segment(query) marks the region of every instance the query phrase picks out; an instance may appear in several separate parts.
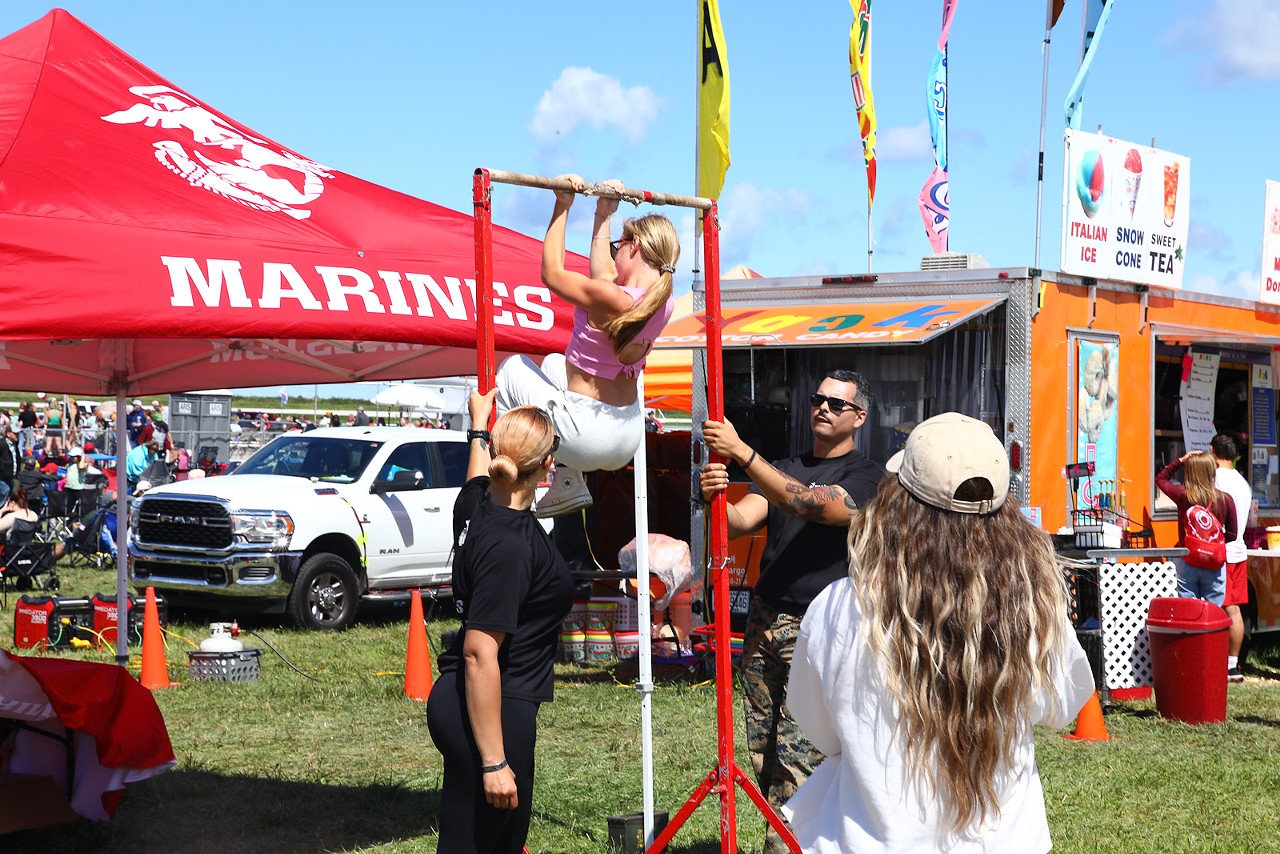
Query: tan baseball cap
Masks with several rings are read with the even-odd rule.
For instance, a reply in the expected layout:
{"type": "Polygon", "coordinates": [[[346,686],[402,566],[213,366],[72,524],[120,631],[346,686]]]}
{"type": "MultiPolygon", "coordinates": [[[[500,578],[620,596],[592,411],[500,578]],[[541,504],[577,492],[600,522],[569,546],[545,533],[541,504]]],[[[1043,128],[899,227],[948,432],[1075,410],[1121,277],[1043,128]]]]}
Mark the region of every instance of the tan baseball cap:
{"type": "Polygon", "coordinates": [[[1009,462],[1005,448],[987,424],[956,412],[947,412],[926,420],[915,427],[908,436],[904,449],[893,456],[886,465],[888,472],[897,474],[901,485],[915,497],[933,506],[947,511],[985,515],[999,509],[1007,499],[1009,488],[1009,462]],[[971,478],[984,479],[992,486],[993,499],[974,501],[956,500],[955,494],[960,485],[971,478]]]}

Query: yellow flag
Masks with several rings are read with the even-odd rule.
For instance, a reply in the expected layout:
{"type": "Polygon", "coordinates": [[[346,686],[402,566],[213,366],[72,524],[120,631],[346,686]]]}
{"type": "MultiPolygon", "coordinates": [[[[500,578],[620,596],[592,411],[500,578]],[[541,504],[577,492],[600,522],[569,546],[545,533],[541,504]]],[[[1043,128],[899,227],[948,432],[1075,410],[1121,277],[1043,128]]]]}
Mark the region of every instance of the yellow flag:
{"type": "Polygon", "coordinates": [[[719,197],[730,162],[729,141],[730,115],[730,93],[727,57],[717,0],[702,0],[700,18],[700,68],[698,118],[698,196],[715,199],[719,197]]]}

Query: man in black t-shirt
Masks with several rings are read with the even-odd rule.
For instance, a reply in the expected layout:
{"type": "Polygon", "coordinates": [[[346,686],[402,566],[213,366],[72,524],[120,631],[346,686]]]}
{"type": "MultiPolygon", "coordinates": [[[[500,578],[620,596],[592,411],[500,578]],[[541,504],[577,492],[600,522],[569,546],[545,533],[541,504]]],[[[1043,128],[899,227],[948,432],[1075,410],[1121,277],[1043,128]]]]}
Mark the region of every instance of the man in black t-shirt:
{"type": "MultiPolygon", "coordinates": [[[[853,446],[857,429],[865,422],[871,401],[870,384],[857,372],[837,370],[829,372],[810,399],[810,423],[814,436],[813,450],[770,464],[742,440],[729,422],[706,421],[703,438],[714,453],[737,461],[753,482],[750,493],[727,508],[728,534],[732,539],[766,528],[767,538],[745,628],[742,677],[748,747],[760,790],[777,812],[825,757],[810,744],[786,710],[785,702],[792,652],[805,610],[821,590],[848,573],[847,534],[852,511],[873,497],[885,472],[853,446]]],[[[729,485],[725,465],[711,463],[700,476],[705,501],[729,485]]],[[[765,839],[765,854],[790,851],[770,826],[765,839]]]]}

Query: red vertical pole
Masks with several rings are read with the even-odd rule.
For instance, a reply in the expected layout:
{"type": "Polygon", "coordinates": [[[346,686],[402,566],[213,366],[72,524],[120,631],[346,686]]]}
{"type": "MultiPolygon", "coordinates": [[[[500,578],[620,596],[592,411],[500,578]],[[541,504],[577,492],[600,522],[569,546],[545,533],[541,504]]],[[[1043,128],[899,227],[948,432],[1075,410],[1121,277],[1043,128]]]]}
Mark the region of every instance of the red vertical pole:
{"type": "MultiPolygon", "coordinates": [[[[737,854],[736,835],[736,815],[735,762],[731,649],[729,607],[729,582],[727,568],[727,497],[722,491],[715,498],[710,508],[711,514],[709,557],[712,569],[714,620],[714,654],[716,667],[718,762],[722,854],[737,854]]],[[[714,203],[703,215],[707,372],[708,418],[718,421],[724,421],[723,359],[721,338],[722,322],[720,292],[720,270],[717,207],[714,203]]],[[[725,462],[716,456],[715,461],[725,462]]]]}
{"type": "Polygon", "coordinates": [[[488,169],[479,168],[475,171],[473,179],[473,196],[476,270],[475,281],[475,298],[477,327],[478,387],[481,392],[486,392],[494,387],[496,373],[493,310],[492,212],[491,208],[492,186],[488,169]]]}

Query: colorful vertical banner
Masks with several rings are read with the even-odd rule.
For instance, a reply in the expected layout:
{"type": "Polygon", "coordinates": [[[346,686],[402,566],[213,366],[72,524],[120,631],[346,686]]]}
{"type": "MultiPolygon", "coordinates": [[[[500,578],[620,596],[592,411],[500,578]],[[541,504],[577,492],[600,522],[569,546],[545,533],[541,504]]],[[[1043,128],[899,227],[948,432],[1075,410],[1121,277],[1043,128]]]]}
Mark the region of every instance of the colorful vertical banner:
{"type": "Polygon", "coordinates": [[[924,184],[918,200],[925,229],[934,253],[946,252],[949,244],[949,197],[947,131],[948,90],[947,75],[947,45],[951,26],[958,0],[943,0],[943,20],[941,32],[927,80],[927,110],[935,159],[935,168],[924,184]]]}
{"type": "Polygon", "coordinates": [[[1070,274],[1181,289],[1189,228],[1190,160],[1184,156],[1096,134],[1066,130],[1061,270],[1070,274]]]}
{"type": "Polygon", "coordinates": [[[1266,180],[1264,215],[1264,227],[1259,301],[1272,304],[1280,304],[1280,182],[1266,180]]]}
{"type": "Polygon", "coordinates": [[[1047,0],[1048,4],[1048,28],[1051,29],[1055,26],[1062,12],[1065,5],[1065,0],[1047,0]]]}
{"type": "Polygon", "coordinates": [[[730,89],[727,56],[717,0],[703,0],[699,17],[700,72],[698,110],[698,195],[707,198],[718,199],[730,164],[729,139],[730,127],[730,89]]]}
{"type": "Polygon", "coordinates": [[[871,83],[871,0],[850,0],[854,18],[850,31],[849,55],[851,82],[865,162],[868,191],[868,207],[873,206],[876,186],[876,120],[871,83]]]}
{"type": "Polygon", "coordinates": [[[1111,499],[1119,493],[1118,450],[1119,341],[1076,338],[1077,387],[1076,392],[1076,462],[1094,462],[1094,474],[1077,482],[1076,506],[1082,508],[1108,506],[1120,510],[1119,503],[1111,499]]]}
{"type": "Polygon", "coordinates": [[[1067,126],[1076,130],[1081,127],[1083,91],[1094,56],[1113,5],[1113,0],[1085,0],[1081,61],[1076,78],[1068,94],[1064,107],[1067,126]]]}

